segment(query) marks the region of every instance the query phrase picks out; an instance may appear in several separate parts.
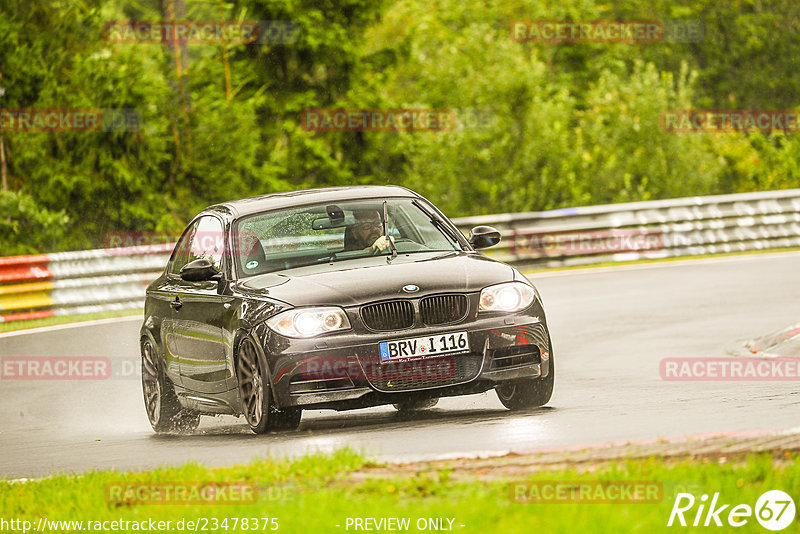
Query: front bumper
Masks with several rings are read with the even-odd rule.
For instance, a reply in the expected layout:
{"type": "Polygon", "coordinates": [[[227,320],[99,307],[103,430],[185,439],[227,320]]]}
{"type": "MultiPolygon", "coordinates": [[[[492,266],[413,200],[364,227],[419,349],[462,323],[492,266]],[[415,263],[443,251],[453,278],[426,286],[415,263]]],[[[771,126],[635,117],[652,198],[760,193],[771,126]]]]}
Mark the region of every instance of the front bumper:
{"type": "Polygon", "coordinates": [[[517,314],[471,315],[457,324],[380,333],[371,332],[355,323],[352,331],[311,339],[289,339],[275,334],[264,327],[253,332],[260,338],[270,368],[273,394],[279,407],[348,409],[395,403],[411,398],[440,397],[477,393],[489,390],[499,383],[524,378],[544,377],[549,375],[551,347],[544,313],[538,299],[531,307],[517,314]],[[442,335],[466,330],[469,340],[469,352],[433,358],[427,357],[382,363],[379,357],[379,342],[417,337],[442,335]]]}

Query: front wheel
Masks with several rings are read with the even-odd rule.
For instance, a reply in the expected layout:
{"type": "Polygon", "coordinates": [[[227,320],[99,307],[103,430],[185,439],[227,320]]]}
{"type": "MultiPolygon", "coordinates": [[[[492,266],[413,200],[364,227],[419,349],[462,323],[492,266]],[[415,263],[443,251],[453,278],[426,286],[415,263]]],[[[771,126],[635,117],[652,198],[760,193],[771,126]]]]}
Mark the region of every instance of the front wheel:
{"type": "Polygon", "coordinates": [[[295,430],[299,425],[302,414],[300,409],[292,408],[283,410],[276,407],[271,397],[269,377],[265,365],[260,357],[252,340],[245,338],[239,345],[237,361],[237,378],[243,413],[252,431],[257,434],[261,434],[274,430],[295,430]]]}
{"type": "Polygon", "coordinates": [[[297,429],[300,423],[302,415],[302,410],[297,408],[279,409],[271,407],[269,427],[274,430],[283,431],[289,431],[297,429]]]}
{"type": "Polygon", "coordinates": [[[150,340],[145,338],[141,342],[142,365],[142,386],[146,411],[153,430],[158,433],[173,432],[190,432],[196,429],[199,424],[199,414],[182,408],[179,402],[172,383],[163,371],[159,364],[156,351],[150,340]]]}
{"type": "Polygon", "coordinates": [[[495,389],[500,402],[507,408],[511,410],[518,410],[539,407],[546,405],[551,398],[554,385],[555,368],[554,364],[554,360],[551,353],[549,363],[549,372],[547,376],[542,378],[528,379],[522,379],[506,384],[496,386],[495,389]]]}

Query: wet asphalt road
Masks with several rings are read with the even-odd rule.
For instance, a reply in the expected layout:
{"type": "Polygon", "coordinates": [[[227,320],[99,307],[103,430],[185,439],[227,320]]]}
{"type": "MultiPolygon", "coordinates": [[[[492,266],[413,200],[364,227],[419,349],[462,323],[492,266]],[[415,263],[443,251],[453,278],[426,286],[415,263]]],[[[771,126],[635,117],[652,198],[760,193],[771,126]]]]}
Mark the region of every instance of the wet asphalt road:
{"type": "MultiPolygon", "coordinates": [[[[668,357],[721,357],[732,341],[776,330],[800,320],[800,253],[787,253],[531,275],[542,294],[550,325],[557,370],[555,393],[549,407],[523,413],[506,412],[493,392],[467,397],[443,399],[435,409],[409,420],[389,407],[343,412],[305,412],[299,431],[255,437],[241,419],[231,417],[203,418],[197,434],[186,436],[155,436],[145,416],[138,376],[117,376],[102,381],[0,380],[0,476],[16,478],[101,468],[139,470],[196,459],[211,465],[232,464],[270,455],[295,455],[350,446],[383,460],[398,461],[529,451],[544,448],[710,432],[797,427],[800,419],[800,382],[665,382],[659,377],[659,360],[668,357]]],[[[138,353],[139,318],[124,318],[87,326],[61,328],[20,335],[0,335],[0,356],[95,356],[112,358],[115,372],[129,373],[138,353]]]]}

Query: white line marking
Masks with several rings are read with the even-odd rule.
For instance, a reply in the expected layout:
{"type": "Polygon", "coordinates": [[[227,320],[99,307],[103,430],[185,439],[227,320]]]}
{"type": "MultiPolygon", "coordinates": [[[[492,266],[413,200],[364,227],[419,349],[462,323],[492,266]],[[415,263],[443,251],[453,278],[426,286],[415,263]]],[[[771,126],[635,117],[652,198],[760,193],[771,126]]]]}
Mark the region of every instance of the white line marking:
{"type": "Polygon", "coordinates": [[[108,324],[116,322],[143,321],[143,315],[139,313],[135,315],[110,318],[54,325],[42,327],[32,328],[15,331],[0,333],[0,338],[10,337],[31,334],[43,333],[53,331],[75,328],[108,324]]]}

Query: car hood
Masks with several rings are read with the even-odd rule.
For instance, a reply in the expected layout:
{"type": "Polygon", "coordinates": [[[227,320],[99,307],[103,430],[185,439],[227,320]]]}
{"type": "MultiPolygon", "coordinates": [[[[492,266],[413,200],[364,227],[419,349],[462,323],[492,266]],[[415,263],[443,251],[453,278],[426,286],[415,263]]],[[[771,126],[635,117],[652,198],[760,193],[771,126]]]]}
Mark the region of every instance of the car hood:
{"type": "Polygon", "coordinates": [[[330,305],[349,306],[388,298],[413,297],[442,292],[474,292],[492,284],[515,279],[514,269],[507,265],[478,254],[463,253],[431,254],[400,255],[388,264],[385,256],[356,259],[335,263],[300,268],[252,277],[242,283],[244,289],[251,291],[262,291],[271,297],[295,306],[318,305],[330,305]],[[402,288],[410,284],[418,286],[419,292],[406,293],[402,288]]]}

